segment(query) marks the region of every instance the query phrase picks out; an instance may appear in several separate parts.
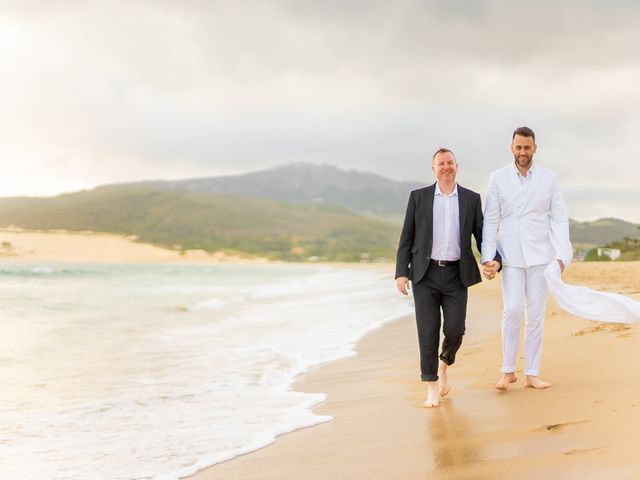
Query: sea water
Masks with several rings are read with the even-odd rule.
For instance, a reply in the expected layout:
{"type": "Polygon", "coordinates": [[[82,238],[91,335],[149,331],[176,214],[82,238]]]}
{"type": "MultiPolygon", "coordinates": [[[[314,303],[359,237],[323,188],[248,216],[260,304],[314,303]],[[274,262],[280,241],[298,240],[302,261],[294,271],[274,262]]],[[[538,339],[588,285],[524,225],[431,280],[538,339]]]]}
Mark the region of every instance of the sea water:
{"type": "Polygon", "coordinates": [[[315,365],[353,355],[355,342],[367,332],[411,311],[410,302],[395,291],[391,273],[380,269],[298,265],[188,265],[0,264],[0,480],[179,479],[203,468],[270,444],[277,435],[332,419],[314,414],[310,408],[326,398],[322,392],[304,393],[291,390],[294,377],[315,365]]]}

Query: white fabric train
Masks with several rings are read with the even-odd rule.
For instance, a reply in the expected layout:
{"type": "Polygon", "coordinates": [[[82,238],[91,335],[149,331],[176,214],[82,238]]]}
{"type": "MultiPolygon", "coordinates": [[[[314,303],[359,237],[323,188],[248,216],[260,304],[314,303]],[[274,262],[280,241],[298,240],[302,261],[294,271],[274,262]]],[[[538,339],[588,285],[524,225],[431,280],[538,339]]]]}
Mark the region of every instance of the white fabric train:
{"type": "Polygon", "coordinates": [[[583,286],[576,286],[567,284],[562,281],[559,264],[555,260],[546,267],[544,274],[550,292],[561,308],[574,315],[588,319],[604,322],[621,323],[631,323],[640,322],[640,302],[632,299],[621,294],[596,291],[583,286]]]}

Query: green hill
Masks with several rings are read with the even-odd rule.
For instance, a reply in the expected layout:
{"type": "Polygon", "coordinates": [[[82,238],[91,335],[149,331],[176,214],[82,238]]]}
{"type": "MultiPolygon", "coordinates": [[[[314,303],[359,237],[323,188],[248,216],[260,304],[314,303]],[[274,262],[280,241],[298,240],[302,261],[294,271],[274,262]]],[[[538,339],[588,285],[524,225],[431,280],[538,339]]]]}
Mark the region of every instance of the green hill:
{"type": "Polygon", "coordinates": [[[422,187],[432,182],[429,170],[424,171],[424,181],[398,182],[373,173],[353,170],[344,170],[335,166],[306,163],[295,163],[244,174],[170,181],[149,181],[122,185],[145,185],[170,190],[229,194],[267,198],[294,203],[314,203],[340,206],[353,211],[378,216],[403,217],[410,191],[422,187]]]}
{"type": "MultiPolygon", "coordinates": [[[[621,254],[617,261],[636,261],[640,260],[640,238],[625,237],[625,238],[603,245],[604,248],[616,249],[620,250],[621,254]]],[[[598,256],[596,247],[587,252],[585,259],[587,261],[610,261],[609,257],[605,256],[598,256]]]]}
{"type": "Polygon", "coordinates": [[[293,204],[270,199],[224,194],[179,191],[141,185],[99,187],[93,190],[61,195],[51,198],[0,198],[0,225],[14,225],[30,229],[62,229],[74,231],[88,230],[138,236],[139,240],[173,248],[232,251],[284,260],[303,260],[313,256],[332,261],[356,261],[361,258],[394,257],[399,231],[397,226],[337,207],[315,203],[293,204]]]}
{"type": "Polygon", "coordinates": [[[626,237],[632,238],[636,238],[640,237],[640,231],[637,224],[614,218],[603,218],[594,221],[584,222],[570,221],[570,237],[574,246],[579,245],[585,248],[591,248],[597,246],[601,246],[626,237]]]}
{"type": "MultiPolygon", "coordinates": [[[[313,256],[332,261],[356,261],[362,258],[393,258],[409,191],[420,185],[407,182],[396,182],[367,172],[347,171],[327,165],[294,164],[241,175],[173,181],[154,181],[112,185],[50,198],[0,198],[0,225],[14,225],[34,229],[88,230],[138,236],[143,241],[173,248],[233,251],[285,260],[303,260],[313,256]]],[[[625,238],[640,238],[640,231],[636,224],[613,218],[606,218],[588,222],[570,221],[570,235],[574,248],[584,251],[625,238]]],[[[636,255],[629,251],[624,258],[636,255]]]]}

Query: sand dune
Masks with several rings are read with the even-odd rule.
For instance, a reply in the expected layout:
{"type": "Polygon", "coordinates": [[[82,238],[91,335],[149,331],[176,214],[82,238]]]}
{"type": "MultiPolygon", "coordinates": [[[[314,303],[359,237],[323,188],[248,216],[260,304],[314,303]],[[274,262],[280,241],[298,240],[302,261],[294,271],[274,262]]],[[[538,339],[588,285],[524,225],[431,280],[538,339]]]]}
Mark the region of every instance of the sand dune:
{"type": "Polygon", "coordinates": [[[52,262],[101,262],[132,263],[164,263],[183,262],[187,263],[202,262],[210,263],[225,262],[253,262],[266,260],[229,255],[219,252],[210,254],[202,250],[189,250],[182,252],[135,241],[135,237],[130,237],[90,232],[48,231],[44,232],[23,230],[15,228],[0,229],[0,261],[25,262],[47,261],[52,262]]]}

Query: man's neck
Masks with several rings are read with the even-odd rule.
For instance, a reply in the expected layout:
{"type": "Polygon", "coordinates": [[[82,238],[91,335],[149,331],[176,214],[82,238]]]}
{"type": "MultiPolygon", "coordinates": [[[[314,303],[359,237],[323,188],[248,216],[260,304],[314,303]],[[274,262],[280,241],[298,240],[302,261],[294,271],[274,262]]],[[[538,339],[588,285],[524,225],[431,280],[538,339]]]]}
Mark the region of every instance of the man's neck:
{"type": "Polygon", "coordinates": [[[455,181],[449,182],[441,182],[439,179],[438,184],[438,186],[442,194],[449,195],[454,191],[456,183],[455,181]]]}
{"type": "Polygon", "coordinates": [[[522,167],[516,162],[515,161],[515,165],[518,170],[523,177],[526,177],[532,165],[532,161],[527,167],[522,167]]]}

